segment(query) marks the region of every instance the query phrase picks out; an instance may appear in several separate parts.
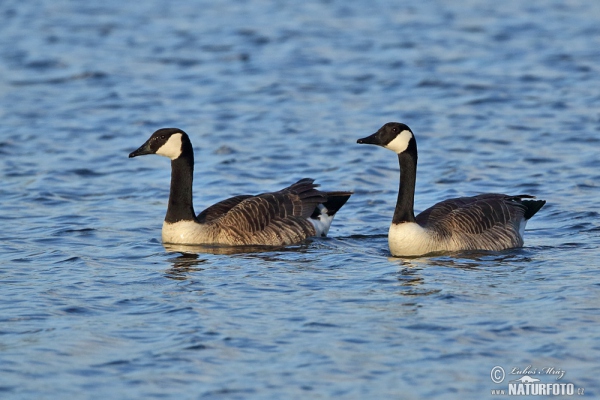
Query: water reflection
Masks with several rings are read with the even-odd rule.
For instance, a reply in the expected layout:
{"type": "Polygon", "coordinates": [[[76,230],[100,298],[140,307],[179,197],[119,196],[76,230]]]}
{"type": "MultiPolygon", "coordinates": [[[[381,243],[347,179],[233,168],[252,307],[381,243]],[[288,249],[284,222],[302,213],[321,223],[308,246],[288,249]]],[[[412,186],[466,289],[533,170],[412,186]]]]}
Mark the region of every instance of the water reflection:
{"type": "Polygon", "coordinates": [[[425,272],[428,268],[440,267],[444,268],[459,269],[463,271],[471,271],[488,272],[490,267],[495,268],[510,266],[512,273],[516,270],[525,269],[524,264],[533,261],[527,249],[513,249],[499,252],[487,251],[473,251],[437,254],[426,257],[403,258],[399,257],[388,257],[388,261],[399,266],[396,276],[400,289],[397,293],[409,297],[419,297],[440,294],[443,289],[432,288],[428,278],[432,275],[425,272]]]}
{"type": "Polygon", "coordinates": [[[262,246],[230,246],[208,245],[184,245],[162,244],[166,251],[170,253],[180,253],[180,255],[169,259],[173,266],[166,273],[166,277],[179,280],[186,280],[188,274],[205,270],[197,266],[207,262],[211,265],[215,264],[209,262],[209,255],[221,255],[232,256],[233,259],[246,258],[259,259],[270,263],[275,262],[293,262],[297,264],[299,268],[306,261],[299,258],[292,261],[283,256],[289,254],[298,255],[306,253],[310,249],[311,241],[298,245],[284,247],[262,246]],[[200,255],[206,255],[206,257],[200,257],[200,255]]]}
{"type": "Polygon", "coordinates": [[[179,280],[186,280],[188,274],[202,271],[205,269],[198,266],[208,261],[207,259],[199,259],[199,254],[183,253],[182,254],[169,260],[174,266],[165,272],[165,276],[172,279],[179,280]]]}
{"type": "Polygon", "coordinates": [[[261,253],[277,251],[281,251],[285,249],[284,247],[266,246],[236,246],[214,245],[192,245],[170,244],[163,244],[163,246],[167,252],[178,252],[184,254],[198,254],[229,255],[242,254],[261,253]]]}
{"type": "Polygon", "coordinates": [[[420,274],[421,268],[410,264],[398,272],[397,279],[401,289],[398,294],[410,297],[419,296],[417,297],[428,296],[440,293],[442,289],[433,289],[425,287],[426,281],[420,274]]]}
{"type": "Polygon", "coordinates": [[[469,270],[492,266],[498,266],[501,264],[519,262],[529,262],[533,261],[526,249],[519,248],[500,251],[491,251],[479,250],[456,252],[445,252],[432,254],[428,256],[418,257],[388,257],[388,261],[399,263],[407,268],[421,268],[429,266],[448,267],[452,267],[469,270]]]}

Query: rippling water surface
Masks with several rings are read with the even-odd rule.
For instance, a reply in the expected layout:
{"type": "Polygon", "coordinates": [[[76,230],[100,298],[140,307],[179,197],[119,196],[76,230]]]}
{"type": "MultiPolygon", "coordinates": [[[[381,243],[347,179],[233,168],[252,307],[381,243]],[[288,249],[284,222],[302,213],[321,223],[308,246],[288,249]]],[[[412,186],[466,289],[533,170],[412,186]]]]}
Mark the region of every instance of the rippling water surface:
{"type": "MultiPolygon", "coordinates": [[[[56,0],[10,1],[0,3],[0,241],[0,397],[5,398],[471,398],[489,398],[493,389],[507,389],[513,367],[552,368],[567,371],[559,383],[572,383],[589,397],[600,396],[600,268],[598,263],[600,183],[600,3],[586,1],[482,2],[307,1],[299,2],[239,1],[224,2],[162,1],[88,3],[56,0]],[[126,158],[156,129],[170,125],[188,131],[196,150],[195,201],[197,210],[230,195],[279,189],[302,177],[314,177],[324,189],[356,191],[336,219],[329,237],[275,251],[227,254],[164,248],[159,239],[169,191],[170,164],[163,157],[126,158]],[[480,252],[411,259],[389,258],[386,236],[396,198],[398,167],[393,153],[354,143],[389,121],[404,121],[416,132],[420,152],[416,205],[419,211],[444,198],[490,191],[533,194],[549,202],[528,225],[525,248],[496,253],[480,252]],[[493,366],[503,366],[507,379],[496,385],[489,377],[493,366]]],[[[542,383],[558,382],[552,376],[537,374],[542,383]]]]}

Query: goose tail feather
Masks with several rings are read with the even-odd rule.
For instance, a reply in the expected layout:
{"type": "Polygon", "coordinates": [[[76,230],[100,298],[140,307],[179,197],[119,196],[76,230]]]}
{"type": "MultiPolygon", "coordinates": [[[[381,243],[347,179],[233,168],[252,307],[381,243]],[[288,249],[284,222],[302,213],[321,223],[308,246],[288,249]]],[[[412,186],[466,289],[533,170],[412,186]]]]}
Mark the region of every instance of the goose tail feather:
{"type": "Polygon", "coordinates": [[[345,192],[340,191],[336,192],[326,192],[327,200],[316,207],[309,219],[315,228],[316,236],[326,236],[328,232],[335,215],[340,208],[346,203],[353,192],[345,192]]]}
{"type": "Polygon", "coordinates": [[[546,204],[546,200],[522,200],[522,203],[526,208],[524,215],[524,220],[528,220],[532,217],[546,204]]]}

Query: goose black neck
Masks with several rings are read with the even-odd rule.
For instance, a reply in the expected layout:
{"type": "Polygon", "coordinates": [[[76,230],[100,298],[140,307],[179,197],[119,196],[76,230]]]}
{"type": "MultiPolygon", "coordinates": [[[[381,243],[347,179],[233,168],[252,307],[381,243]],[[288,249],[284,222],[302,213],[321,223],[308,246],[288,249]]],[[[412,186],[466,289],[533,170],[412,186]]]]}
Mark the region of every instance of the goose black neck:
{"type": "Polygon", "coordinates": [[[181,156],[176,159],[171,161],[171,166],[172,170],[171,177],[170,193],[168,207],[165,222],[172,223],[184,220],[191,221],[196,221],[196,218],[193,207],[192,196],[194,161],[193,151],[190,146],[189,151],[184,151],[181,156]]]}
{"type": "Polygon", "coordinates": [[[400,168],[400,179],[398,196],[395,210],[392,222],[395,224],[406,222],[415,222],[414,209],[414,198],[416,179],[417,160],[416,143],[414,146],[414,151],[410,151],[410,144],[408,150],[398,155],[400,168]]]}

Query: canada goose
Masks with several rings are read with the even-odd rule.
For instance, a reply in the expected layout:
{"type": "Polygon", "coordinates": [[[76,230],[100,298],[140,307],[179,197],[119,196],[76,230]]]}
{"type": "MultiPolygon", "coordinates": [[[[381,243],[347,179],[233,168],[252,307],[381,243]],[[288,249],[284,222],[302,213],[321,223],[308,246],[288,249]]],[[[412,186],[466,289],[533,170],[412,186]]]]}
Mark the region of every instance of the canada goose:
{"type": "Polygon", "coordinates": [[[164,128],[156,131],[140,148],[129,154],[129,158],[149,154],[158,154],[171,159],[171,181],[168,207],[162,230],[162,239],[164,243],[179,244],[211,244],[235,246],[262,245],[281,246],[299,243],[308,237],[326,235],[336,212],[346,203],[352,192],[324,192],[317,190],[313,179],[303,179],[277,192],[255,195],[239,195],[214,204],[196,216],[194,212],[192,200],[192,189],[194,162],[193,150],[189,137],[184,131],[174,128],[164,128]]]}
{"type": "Polygon", "coordinates": [[[427,209],[415,217],[413,208],[417,165],[417,147],[416,140],[410,128],[402,123],[391,122],[384,125],[375,133],[362,139],[358,139],[357,143],[378,145],[398,153],[400,168],[400,183],[397,203],[388,235],[389,248],[393,256],[417,256],[436,252],[470,250],[500,250],[522,246],[524,230],[528,220],[545,204],[545,200],[529,200],[535,196],[525,195],[513,196],[493,193],[445,200],[427,209]]]}

